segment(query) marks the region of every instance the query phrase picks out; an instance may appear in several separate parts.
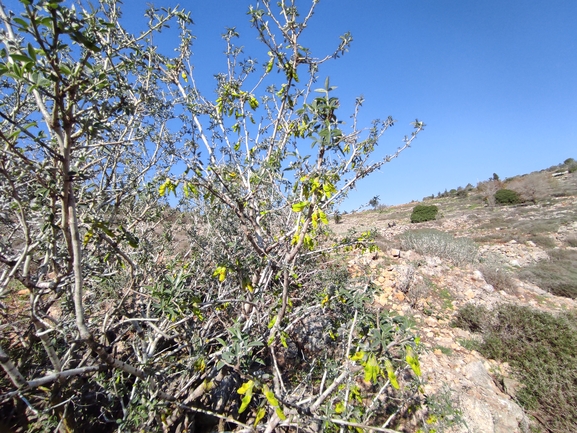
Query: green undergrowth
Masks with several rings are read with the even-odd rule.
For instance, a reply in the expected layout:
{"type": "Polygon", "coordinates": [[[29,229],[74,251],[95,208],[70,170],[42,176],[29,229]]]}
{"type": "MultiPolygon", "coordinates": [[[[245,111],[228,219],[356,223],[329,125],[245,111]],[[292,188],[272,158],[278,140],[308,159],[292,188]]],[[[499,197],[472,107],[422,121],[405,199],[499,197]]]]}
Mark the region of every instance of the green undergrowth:
{"type": "Polygon", "coordinates": [[[564,312],[558,315],[542,312],[526,307],[504,304],[500,305],[491,311],[482,306],[469,304],[461,308],[452,324],[456,326],[482,335],[482,341],[469,340],[485,358],[509,363],[516,377],[522,385],[516,397],[528,413],[534,415],[545,431],[557,433],[572,433],[577,431],[577,370],[574,363],[577,358],[577,314],[573,312],[564,312]]]}

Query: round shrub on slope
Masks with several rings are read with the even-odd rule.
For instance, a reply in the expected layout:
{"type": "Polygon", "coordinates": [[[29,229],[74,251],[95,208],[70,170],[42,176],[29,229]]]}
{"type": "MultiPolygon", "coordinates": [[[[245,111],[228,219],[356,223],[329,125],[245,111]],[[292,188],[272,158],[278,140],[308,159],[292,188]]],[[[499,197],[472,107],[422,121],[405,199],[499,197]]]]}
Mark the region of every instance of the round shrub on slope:
{"type": "Polygon", "coordinates": [[[438,212],[438,207],[434,205],[418,205],[414,207],[414,208],[410,218],[412,223],[418,223],[433,220],[435,220],[438,212]]]}
{"type": "Polygon", "coordinates": [[[508,189],[499,189],[495,194],[495,199],[498,204],[508,205],[509,204],[517,204],[522,201],[518,193],[515,191],[508,189]]]}

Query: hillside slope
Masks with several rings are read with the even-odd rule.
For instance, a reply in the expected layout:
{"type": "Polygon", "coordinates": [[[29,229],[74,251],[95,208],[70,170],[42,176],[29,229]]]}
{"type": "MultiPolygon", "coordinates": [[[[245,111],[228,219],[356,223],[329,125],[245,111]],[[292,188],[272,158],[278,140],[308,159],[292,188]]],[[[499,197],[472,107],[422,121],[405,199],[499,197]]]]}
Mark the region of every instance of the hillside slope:
{"type": "MultiPolygon", "coordinates": [[[[547,179],[547,191],[533,202],[512,206],[488,206],[476,189],[461,197],[430,199],[424,202],[439,207],[437,220],[416,224],[410,224],[410,214],[416,203],[345,215],[331,228],[340,236],[354,229],[359,232],[374,229],[380,252],[361,255],[348,262],[351,274],[370,272],[374,284],[381,289],[376,301],[382,308],[413,320],[424,345],[421,362],[426,382],[425,395],[437,397],[436,405],[444,406],[436,419],[429,418],[430,425],[444,424],[445,431],[466,432],[496,432],[547,431],[564,432],[577,431],[575,411],[567,413],[564,405],[574,404],[575,395],[555,378],[544,378],[552,392],[565,394],[561,402],[554,402],[554,397],[534,391],[516,360],[490,359],[486,343],[489,329],[508,305],[515,309],[511,315],[532,317],[540,312],[551,313],[555,320],[564,320],[576,311],[577,281],[577,173],[567,173],[557,178],[553,170],[527,175],[547,179]],[[548,408],[539,399],[552,399],[548,408]],[[470,324],[476,320],[480,323],[479,330],[470,324]],[[485,315],[479,319],[473,316],[480,313],[485,315]]],[[[523,360],[531,365],[550,362],[545,352],[539,357],[523,360]]],[[[568,359],[577,359],[577,347],[568,345],[568,359]]],[[[513,335],[521,329],[509,329],[508,333],[513,335]]],[[[513,183],[520,177],[504,183],[503,187],[513,183]]],[[[506,326],[505,318],[501,318],[500,327],[506,326]]],[[[554,331],[545,338],[553,339],[554,331]]]]}

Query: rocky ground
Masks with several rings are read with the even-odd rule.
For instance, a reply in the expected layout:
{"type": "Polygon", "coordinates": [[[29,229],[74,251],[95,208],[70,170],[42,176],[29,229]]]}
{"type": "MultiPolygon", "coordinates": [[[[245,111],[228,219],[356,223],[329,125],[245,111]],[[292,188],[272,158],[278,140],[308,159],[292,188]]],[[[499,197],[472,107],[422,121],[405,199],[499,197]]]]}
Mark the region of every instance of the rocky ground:
{"type": "MultiPolygon", "coordinates": [[[[451,326],[451,322],[459,308],[468,303],[472,303],[490,308],[500,303],[512,303],[553,313],[576,308],[576,300],[554,296],[535,285],[515,277],[516,271],[539,261],[548,259],[548,251],[556,248],[577,249],[568,240],[577,238],[577,199],[574,195],[555,197],[527,206],[489,208],[476,199],[449,198],[425,202],[438,205],[442,216],[435,221],[411,225],[409,215],[416,203],[345,215],[340,224],[333,224],[332,229],[342,235],[352,228],[361,231],[373,229],[378,232],[379,254],[367,253],[349,260],[349,271],[356,276],[370,268],[372,282],[379,288],[378,304],[391,313],[411,317],[426,349],[421,355],[421,364],[426,382],[425,394],[430,395],[449,389],[454,402],[461,410],[466,423],[453,432],[508,433],[529,431],[530,419],[515,401],[515,393],[519,385],[507,364],[484,358],[466,343],[478,337],[464,330],[451,326]],[[497,290],[485,280],[480,262],[459,266],[434,256],[422,256],[413,251],[403,251],[400,247],[399,235],[408,229],[432,228],[475,240],[479,245],[479,255],[482,260],[492,260],[512,272],[511,286],[506,290],[497,290]]],[[[573,187],[577,178],[575,173],[565,181],[564,186],[573,187]]]]}

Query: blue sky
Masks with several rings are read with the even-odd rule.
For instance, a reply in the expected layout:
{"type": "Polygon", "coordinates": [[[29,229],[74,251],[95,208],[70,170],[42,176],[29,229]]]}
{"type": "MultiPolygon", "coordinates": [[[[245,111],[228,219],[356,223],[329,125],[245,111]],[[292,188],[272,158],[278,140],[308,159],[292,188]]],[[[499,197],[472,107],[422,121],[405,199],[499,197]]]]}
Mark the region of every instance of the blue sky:
{"type": "MultiPolygon", "coordinates": [[[[341,99],[344,115],[358,94],[366,97],[360,122],[368,125],[372,119],[391,115],[399,122],[385,134],[378,152],[382,155],[393,152],[400,144],[404,135],[411,132],[410,122],[418,118],[427,124],[426,129],[403,155],[360,184],[345,204],[345,208],[357,207],[378,194],[384,204],[400,204],[438,192],[486,179],[495,172],[502,178],[549,167],[571,157],[577,158],[577,0],[510,0],[506,1],[418,0],[324,0],[319,4],[305,40],[319,56],[330,51],[338,42],[338,36],[349,30],[355,38],[349,53],[321,69],[321,76],[329,75],[341,99]]],[[[189,2],[197,36],[195,64],[215,65],[223,46],[217,37],[225,26],[237,26],[248,54],[255,41],[255,32],[246,25],[247,17],[244,13],[251,1],[220,0],[189,2]]]]}
{"type": "MultiPolygon", "coordinates": [[[[340,116],[349,117],[356,96],[363,95],[365,100],[359,123],[369,126],[372,119],[392,116],[398,123],[386,133],[376,153],[377,157],[393,153],[412,130],[410,122],[417,118],[428,125],[410,149],[357,186],[343,206],[346,211],[364,204],[377,194],[384,204],[398,204],[489,178],[495,173],[504,178],[549,167],[577,155],[577,0],[486,0],[482,1],[444,0],[321,0],[303,41],[317,57],[330,53],[343,33],[350,31],[355,39],[347,55],[325,65],[320,72],[321,79],[329,75],[341,102],[340,116]]],[[[247,8],[257,0],[181,1],[181,6],[191,11],[193,20],[195,80],[209,90],[213,74],[225,70],[224,43],[220,37],[226,27],[236,27],[246,53],[266,61],[265,54],[248,22],[247,8]]],[[[131,27],[138,28],[145,1],[125,0],[123,9],[131,27]]],[[[158,0],[150,2],[158,6],[176,6],[177,1],[158,0]]],[[[10,10],[12,0],[3,2],[10,10]]]]}

